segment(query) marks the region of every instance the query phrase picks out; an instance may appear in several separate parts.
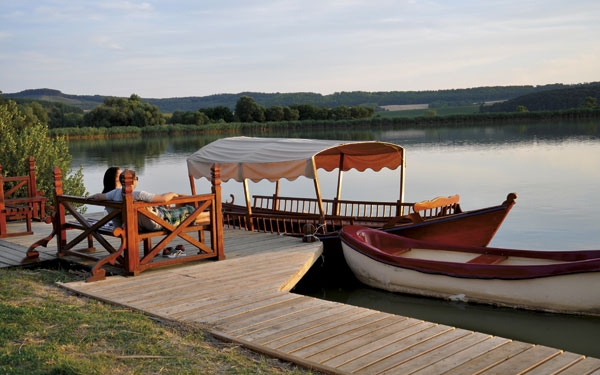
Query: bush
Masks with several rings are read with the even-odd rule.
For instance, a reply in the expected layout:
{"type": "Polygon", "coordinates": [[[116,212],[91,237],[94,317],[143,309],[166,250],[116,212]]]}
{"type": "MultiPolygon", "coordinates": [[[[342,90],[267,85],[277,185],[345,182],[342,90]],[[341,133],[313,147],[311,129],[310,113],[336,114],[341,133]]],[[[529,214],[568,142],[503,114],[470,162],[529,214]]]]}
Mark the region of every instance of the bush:
{"type": "Polygon", "coordinates": [[[66,139],[61,137],[50,138],[48,134],[48,126],[35,117],[27,116],[21,112],[15,102],[3,99],[0,103],[0,147],[0,162],[5,176],[22,176],[28,174],[28,162],[29,156],[33,156],[35,160],[38,190],[42,190],[49,199],[49,204],[53,204],[52,192],[53,188],[52,170],[56,166],[60,167],[63,177],[63,189],[65,194],[80,195],[86,195],[83,179],[82,166],[74,174],[70,166],[72,158],[69,152],[66,139]]]}

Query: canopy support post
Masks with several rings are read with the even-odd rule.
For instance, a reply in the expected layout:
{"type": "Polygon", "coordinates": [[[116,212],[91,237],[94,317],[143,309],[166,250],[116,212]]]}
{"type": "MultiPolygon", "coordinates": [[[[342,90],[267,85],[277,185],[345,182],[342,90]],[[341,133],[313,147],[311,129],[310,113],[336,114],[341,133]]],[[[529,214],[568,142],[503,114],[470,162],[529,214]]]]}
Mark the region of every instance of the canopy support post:
{"type": "Polygon", "coordinates": [[[248,181],[245,177],[243,180],[243,185],[245,200],[246,201],[247,213],[246,217],[247,221],[246,226],[247,230],[252,231],[254,231],[254,227],[252,217],[252,210],[251,199],[249,193],[248,181]]]}
{"type": "Polygon", "coordinates": [[[325,224],[325,216],[322,196],[318,179],[318,177],[317,170],[313,159],[312,167],[314,176],[313,181],[315,189],[315,192],[319,209],[321,224],[325,224]]]}
{"type": "Polygon", "coordinates": [[[189,178],[191,191],[191,195],[196,195],[196,190],[195,181],[194,177],[190,174],[188,176],[189,178]]]}
{"type": "Polygon", "coordinates": [[[338,175],[337,186],[336,195],[334,199],[334,203],[333,212],[335,215],[339,216],[339,202],[338,202],[341,198],[342,185],[343,173],[344,159],[344,155],[343,152],[340,156],[339,164],[338,169],[338,175]]]}
{"type": "MultiPolygon", "coordinates": [[[[406,164],[405,155],[405,151],[402,147],[401,151],[401,155],[402,161],[400,167],[401,168],[400,175],[400,192],[399,199],[401,204],[404,203],[404,198],[405,180],[406,164]]],[[[399,216],[404,215],[404,212],[400,212],[399,216]]],[[[402,207],[402,211],[404,210],[404,206],[400,206],[402,207]]]]}
{"type": "Polygon", "coordinates": [[[276,182],[275,187],[275,192],[273,198],[273,209],[278,210],[279,210],[279,203],[278,199],[280,190],[280,182],[279,178],[276,182]]]}

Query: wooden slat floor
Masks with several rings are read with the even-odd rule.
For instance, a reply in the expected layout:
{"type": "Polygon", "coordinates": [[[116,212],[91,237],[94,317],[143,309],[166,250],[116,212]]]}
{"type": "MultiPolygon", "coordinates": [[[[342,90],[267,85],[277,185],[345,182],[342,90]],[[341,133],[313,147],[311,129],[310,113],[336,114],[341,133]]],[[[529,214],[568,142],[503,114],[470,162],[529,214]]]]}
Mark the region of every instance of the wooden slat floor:
{"type": "MultiPolygon", "coordinates": [[[[420,320],[295,294],[289,291],[321,254],[321,243],[304,243],[294,238],[225,229],[225,251],[227,259],[223,261],[207,261],[148,271],[136,277],[111,276],[104,281],[91,283],[75,282],[59,285],[74,292],[107,302],[131,308],[165,319],[200,323],[216,337],[238,343],[256,351],[327,373],[340,374],[600,374],[600,360],[540,345],[531,344],[420,320]]],[[[0,245],[3,254],[8,247],[19,249],[19,242],[27,247],[35,236],[23,241],[23,237],[4,239],[0,245]]],[[[50,233],[47,225],[43,235],[50,233]]]]}
{"type": "MultiPolygon", "coordinates": [[[[10,237],[0,238],[0,268],[16,266],[20,265],[22,260],[25,256],[27,248],[36,241],[50,234],[52,229],[50,224],[39,222],[33,222],[32,227],[34,234],[30,235],[10,237]]],[[[56,259],[56,242],[53,241],[47,250],[43,248],[40,252],[40,261],[46,261],[56,259]]],[[[20,222],[7,222],[8,233],[15,232],[23,230],[24,224],[20,222]]]]}

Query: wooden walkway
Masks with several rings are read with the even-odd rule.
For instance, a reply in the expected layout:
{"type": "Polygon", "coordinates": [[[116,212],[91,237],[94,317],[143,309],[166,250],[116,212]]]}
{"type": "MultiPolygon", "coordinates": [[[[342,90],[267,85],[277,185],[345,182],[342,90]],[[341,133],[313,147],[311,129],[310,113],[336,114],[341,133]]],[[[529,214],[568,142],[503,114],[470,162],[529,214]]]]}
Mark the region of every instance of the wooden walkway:
{"type": "MultiPolygon", "coordinates": [[[[207,261],[145,272],[135,277],[111,276],[107,280],[92,283],[78,282],[59,284],[64,288],[103,301],[132,308],[163,319],[200,323],[216,337],[237,343],[256,351],[327,373],[340,374],[600,374],[600,360],[544,346],[525,343],[434,323],[295,294],[289,291],[317,259],[322,251],[320,243],[304,243],[295,238],[230,230],[225,230],[225,250],[227,261],[207,261]]],[[[46,225],[43,231],[35,228],[35,236],[19,237],[0,242],[2,254],[27,243],[33,242],[37,233],[48,234],[51,226],[46,225]]]]}

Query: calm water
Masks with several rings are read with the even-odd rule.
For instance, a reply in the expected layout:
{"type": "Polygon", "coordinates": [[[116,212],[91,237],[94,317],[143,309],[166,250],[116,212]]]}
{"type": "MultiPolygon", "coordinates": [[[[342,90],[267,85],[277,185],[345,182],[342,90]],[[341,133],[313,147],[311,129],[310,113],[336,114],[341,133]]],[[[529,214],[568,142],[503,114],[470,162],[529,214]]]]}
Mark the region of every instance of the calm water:
{"type": "MultiPolygon", "coordinates": [[[[434,129],[380,130],[354,132],[338,131],[304,134],[276,134],[281,137],[378,140],[396,143],[405,147],[407,158],[405,201],[418,201],[442,195],[460,194],[463,210],[499,204],[510,191],[518,193],[517,203],[492,242],[491,246],[538,249],[596,249],[600,247],[600,203],[598,196],[600,181],[600,122],[560,122],[495,126],[459,127],[434,129]]],[[[442,323],[524,341],[552,346],[579,353],[600,357],[600,346],[596,343],[600,334],[600,318],[589,318],[527,312],[418,298],[347,285],[337,284],[312,290],[313,295],[329,299],[442,323]]],[[[185,160],[188,155],[217,138],[200,136],[96,141],[70,141],[69,147],[73,157],[73,168],[83,165],[86,188],[90,193],[100,191],[104,169],[113,165],[136,170],[140,178],[139,189],[155,192],[175,191],[185,193],[190,191],[185,160]]],[[[343,198],[394,200],[398,198],[399,181],[397,171],[348,173],[344,179],[343,198]]],[[[309,196],[313,189],[310,181],[300,180],[282,183],[281,195],[309,196]]],[[[335,188],[335,175],[319,174],[324,195],[332,198],[335,188]]],[[[224,197],[233,194],[239,199],[243,199],[241,186],[236,183],[224,183],[223,188],[224,197]]],[[[271,194],[275,186],[269,183],[250,184],[252,194],[271,194]]],[[[198,192],[209,191],[209,181],[196,181],[198,192]]],[[[600,285],[581,285],[586,288],[596,288],[600,299],[600,285]]]]}

